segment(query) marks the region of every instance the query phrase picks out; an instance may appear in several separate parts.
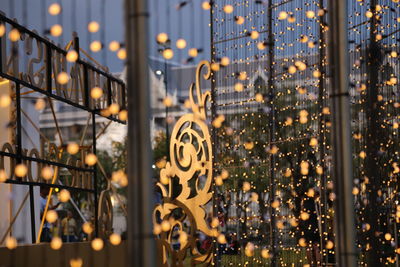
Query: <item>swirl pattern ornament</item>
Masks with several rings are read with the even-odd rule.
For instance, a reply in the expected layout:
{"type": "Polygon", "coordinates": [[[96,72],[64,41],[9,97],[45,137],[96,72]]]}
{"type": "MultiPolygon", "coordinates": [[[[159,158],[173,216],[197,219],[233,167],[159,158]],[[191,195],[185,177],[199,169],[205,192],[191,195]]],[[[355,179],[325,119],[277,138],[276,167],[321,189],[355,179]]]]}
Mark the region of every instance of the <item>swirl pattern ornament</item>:
{"type": "Polygon", "coordinates": [[[205,236],[209,240],[217,235],[216,229],[211,228],[207,218],[206,205],[212,200],[212,154],[211,139],[206,120],[206,104],[211,96],[210,91],[201,93],[200,80],[203,67],[207,67],[207,71],[203,76],[204,80],[209,80],[211,76],[211,70],[209,61],[203,61],[198,64],[196,75],[196,83],[191,85],[189,89],[189,99],[192,112],[184,115],[176,122],[171,135],[169,151],[170,155],[170,160],[160,172],[160,182],[156,183],[162,193],[162,202],[156,205],[153,214],[153,219],[159,252],[162,253],[162,266],[183,266],[189,260],[192,266],[198,264],[211,264],[213,246],[199,246],[199,235],[205,236]],[[190,256],[190,260],[185,259],[190,256]]]}

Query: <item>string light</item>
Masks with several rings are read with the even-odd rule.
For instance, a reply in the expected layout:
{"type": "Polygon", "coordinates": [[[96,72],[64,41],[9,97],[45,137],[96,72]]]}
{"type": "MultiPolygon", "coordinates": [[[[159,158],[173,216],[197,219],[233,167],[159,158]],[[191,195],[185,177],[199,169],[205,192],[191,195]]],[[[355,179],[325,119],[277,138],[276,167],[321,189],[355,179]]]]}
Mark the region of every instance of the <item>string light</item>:
{"type": "Polygon", "coordinates": [[[63,31],[63,29],[61,25],[57,24],[53,25],[50,29],[50,34],[55,37],[58,37],[62,35],[63,31]]]}
{"type": "Polygon", "coordinates": [[[48,13],[53,16],[59,15],[61,12],[61,5],[57,3],[55,3],[51,4],[48,8],[48,13]]]}
{"type": "Polygon", "coordinates": [[[95,21],[91,21],[88,25],[88,31],[92,33],[94,33],[98,32],[100,28],[100,24],[99,23],[95,21]]]}
{"type": "Polygon", "coordinates": [[[66,56],[67,61],[72,62],[76,62],[78,58],[78,54],[75,50],[72,50],[68,51],[68,52],[66,56]]]}
{"type": "Polygon", "coordinates": [[[113,52],[119,51],[117,50],[120,49],[120,43],[116,41],[111,41],[109,44],[109,50],[113,52]]]}

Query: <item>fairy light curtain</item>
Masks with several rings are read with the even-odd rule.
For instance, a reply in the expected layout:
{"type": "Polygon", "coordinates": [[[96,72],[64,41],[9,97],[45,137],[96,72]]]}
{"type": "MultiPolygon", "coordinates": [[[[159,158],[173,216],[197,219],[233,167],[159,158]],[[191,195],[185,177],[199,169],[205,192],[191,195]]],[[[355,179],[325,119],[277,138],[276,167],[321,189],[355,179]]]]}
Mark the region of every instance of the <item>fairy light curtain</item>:
{"type": "MultiPolygon", "coordinates": [[[[220,245],[216,253],[219,263],[237,265],[259,263],[286,266],[293,264],[311,264],[317,261],[327,264],[334,262],[333,202],[335,198],[330,173],[332,168],[330,150],[329,68],[327,54],[328,9],[326,1],[221,1],[213,1],[211,14],[212,26],[212,54],[214,70],[213,82],[215,135],[215,209],[230,246],[220,245]],[[232,244],[237,244],[237,250],[232,248],[232,244]]],[[[398,217],[397,182],[398,164],[397,139],[398,131],[397,112],[399,106],[397,98],[398,79],[399,1],[349,1],[349,52],[351,71],[350,83],[353,140],[355,212],[360,265],[394,263],[398,258],[398,217]]]]}

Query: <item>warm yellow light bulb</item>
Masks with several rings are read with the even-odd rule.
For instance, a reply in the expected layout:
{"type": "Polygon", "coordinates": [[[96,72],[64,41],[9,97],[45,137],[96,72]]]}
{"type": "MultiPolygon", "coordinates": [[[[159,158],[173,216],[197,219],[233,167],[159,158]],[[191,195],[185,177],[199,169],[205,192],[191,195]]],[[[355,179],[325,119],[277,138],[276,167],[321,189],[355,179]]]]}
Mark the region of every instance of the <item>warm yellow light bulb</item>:
{"type": "Polygon", "coordinates": [[[61,5],[57,3],[55,3],[51,4],[48,8],[48,12],[50,15],[55,16],[61,13],[61,5]]]}
{"type": "Polygon", "coordinates": [[[215,180],[215,184],[218,186],[222,186],[223,184],[223,180],[221,176],[216,176],[214,180],[215,180]]]}
{"type": "Polygon", "coordinates": [[[173,101],[171,97],[168,96],[164,98],[163,103],[165,107],[171,107],[173,103],[173,101]]]}
{"type": "Polygon", "coordinates": [[[55,37],[61,36],[62,32],[63,34],[63,29],[61,25],[57,24],[53,25],[50,29],[50,34],[55,37]]]}
{"type": "Polygon", "coordinates": [[[4,169],[0,169],[0,183],[5,182],[8,178],[8,176],[5,170],[4,169]]]}
{"type": "Polygon", "coordinates": [[[76,62],[78,58],[78,54],[75,50],[72,50],[68,51],[68,52],[66,56],[67,61],[72,62],[76,62]]]}
{"type": "Polygon", "coordinates": [[[62,244],[62,240],[61,238],[56,236],[57,237],[53,237],[51,241],[50,246],[53,250],[59,250],[62,246],[63,242],[62,244]]]}
{"type": "Polygon", "coordinates": [[[164,58],[168,60],[173,58],[174,54],[173,50],[169,48],[168,48],[164,50],[162,54],[164,58]]]}
{"type": "Polygon", "coordinates": [[[8,95],[1,95],[0,98],[0,106],[1,108],[5,108],[9,106],[10,106],[10,105],[12,101],[11,97],[7,94],[8,95]]]}
{"type": "Polygon", "coordinates": [[[127,110],[121,110],[118,115],[120,120],[125,121],[128,119],[128,114],[127,110]]]}
{"type": "Polygon", "coordinates": [[[321,72],[318,70],[314,70],[313,73],[313,77],[316,78],[320,78],[321,76],[321,72]]]}
{"type": "Polygon", "coordinates": [[[96,251],[99,251],[103,249],[104,245],[104,244],[103,240],[99,238],[96,238],[92,240],[91,245],[92,249],[96,251]]]}
{"type": "Polygon", "coordinates": [[[91,92],[91,97],[94,99],[98,99],[102,97],[103,96],[103,92],[102,88],[98,87],[94,87],[93,89],[92,87],[90,94],[91,92]]]}
{"type": "Polygon", "coordinates": [[[191,48],[190,50],[189,48],[188,55],[191,57],[197,57],[198,53],[198,49],[196,48],[191,48]]]}
{"type": "Polygon", "coordinates": [[[87,165],[92,166],[96,164],[97,162],[97,156],[94,154],[92,153],[88,153],[90,154],[87,154],[85,158],[85,162],[87,165]]]}
{"type": "Polygon", "coordinates": [[[238,17],[235,17],[235,20],[238,25],[242,25],[245,21],[244,17],[240,16],[236,16],[238,17]]]}
{"type": "Polygon", "coordinates": [[[268,249],[264,248],[263,248],[261,252],[261,256],[266,259],[270,258],[270,254],[268,249]]]}
{"type": "Polygon", "coordinates": [[[372,18],[373,17],[373,13],[371,11],[367,11],[366,10],[365,15],[367,18],[372,18]]]}
{"type": "Polygon", "coordinates": [[[58,218],[57,212],[54,210],[48,210],[46,214],[46,221],[50,222],[48,223],[52,223],[56,222],[56,221],[58,218]]]}
{"type": "Polygon", "coordinates": [[[45,180],[49,180],[53,178],[54,172],[53,168],[48,166],[44,166],[46,167],[43,167],[41,171],[41,175],[45,180]]]}
{"type": "Polygon", "coordinates": [[[4,24],[2,23],[0,23],[0,37],[3,37],[6,31],[6,28],[4,24]]]}
{"type": "Polygon", "coordinates": [[[250,34],[250,38],[253,39],[257,39],[259,37],[259,33],[256,31],[252,31],[250,34]]]}
{"type": "Polygon", "coordinates": [[[74,155],[74,154],[78,153],[79,149],[79,145],[75,143],[69,143],[67,146],[67,152],[72,155],[74,155]]]}
{"type": "Polygon", "coordinates": [[[17,164],[19,165],[16,165],[14,172],[17,177],[24,177],[27,173],[27,169],[26,165],[22,164],[17,164]]]}
{"type": "Polygon", "coordinates": [[[245,192],[249,191],[251,188],[251,184],[250,183],[246,181],[246,182],[243,183],[242,190],[245,192]]]}
{"type": "Polygon", "coordinates": [[[168,38],[168,34],[164,33],[159,33],[157,36],[157,42],[161,43],[165,43],[167,42],[169,37],[168,38]]]}
{"type": "Polygon", "coordinates": [[[205,10],[209,10],[211,7],[211,5],[209,1],[206,1],[202,2],[202,8],[205,10]]]}
{"type": "Polygon", "coordinates": [[[266,47],[265,43],[263,42],[258,42],[257,44],[257,48],[260,50],[264,50],[266,47]]]}
{"type": "Polygon", "coordinates": [[[115,52],[120,48],[120,43],[114,40],[113,42],[112,40],[109,44],[109,50],[115,52]]]}
{"type": "Polygon", "coordinates": [[[306,14],[307,18],[310,18],[311,19],[315,17],[315,12],[311,10],[307,11],[306,14]]]}
{"type": "Polygon", "coordinates": [[[221,244],[226,244],[227,242],[226,238],[224,234],[219,234],[217,238],[217,242],[221,244]]]}
{"type": "Polygon", "coordinates": [[[120,108],[118,104],[116,103],[112,103],[108,108],[109,111],[111,115],[115,115],[119,113],[118,112],[120,111],[120,108]]]}
{"type": "Polygon", "coordinates": [[[186,41],[183,39],[178,39],[176,42],[176,47],[179,49],[184,49],[187,45],[186,41]]]}
{"type": "Polygon", "coordinates": [[[95,21],[91,21],[88,25],[88,31],[92,33],[98,32],[100,28],[100,27],[99,23],[95,21]]]}
{"type": "Polygon", "coordinates": [[[100,41],[96,40],[92,42],[91,41],[90,47],[91,51],[95,52],[99,52],[102,48],[102,43],[100,41]]]}
{"type": "Polygon", "coordinates": [[[250,242],[246,244],[245,249],[245,255],[248,257],[253,257],[254,255],[254,253],[255,247],[253,243],[250,242]]]}
{"type": "Polygon", "coordinates": [[[235,91],[240,92],[244,90],[244,85],[241,83],[236,83],[234,86],[235,91]]]}
{"type": "Polygon", "coordinates": [[[121,242],[121,236],[119,234],[115,233],[114,233],[110,235],[109,239],[111,244],[115,246],[119,245],[121,242]]]}
{"type": "Polygon", "coordinates": [[[234,7],[233,6],[228,4],[229,5],[225,5],[223,8],[223,11],[228,14],[232,13],[234,11],[234,7]]]}
{"type": "Polygon", "coordinates": [[[117,57],[121,60],[122,60],[126,59],[127,55],[126,50],[125,48],[120,48],[122,49],[119,49],[117,53],[117,57]]]}
{"type": "Polygon", "coordinates": [[[46,103],[44,99],[42,98],[38,98],[35,103],[35,109],[39,111],[43,110],[46,106],[46,103]]]}
{"type": "Polygon", "coordinates": [[[20,34],[18,30],[17,29],[13,29],[9,32],[8,37],[12,42],[18,42],[16,41],[20,40],[20,34]]]}
{"type": "Polygon", "coordinates": [[[10,250],[12,250],[16,248],[18,244],[17,240],[15,240],[17,239],[11,236],[10,236],[8,237],[7,237],[5,241],[6,247],[10,250]]]}
{"type": "Polygon", "coordinates": [[[57,82],[62,85],[67,84],[70,78],[68,74],[67,73],[63,71],[64,72],[60,72],[57,76],[57,82]]]}
{"type": "Polygon", "coordinates": [[[89,222],[85,222],[82,226],[82,228],[83,232],[89,235],[93,232],[94,229],[93,228],[92,224],[89,222]]]}
{"type": "Polygon", "coordinates": [[[280,20],[284,20],[287,19],[288,15],[287,12],[283,11],[281,11],[278,16],[279,21],[280,20]]]}
{"type": "Polygon", "coordinates": [[[227,56],[223,57],[222,56],[220,64],[223,66],[228,66],[230,62],[230,61],[229,57],[225,57],[227,56]]]}
{"type": "Polygon", "coordinates": [[[68,190],[64,189],[63,189],[59,192],[58,197],[58,199],[62,202],[64,203],[69,201],[71,197],[70,192],[68,190]]]}

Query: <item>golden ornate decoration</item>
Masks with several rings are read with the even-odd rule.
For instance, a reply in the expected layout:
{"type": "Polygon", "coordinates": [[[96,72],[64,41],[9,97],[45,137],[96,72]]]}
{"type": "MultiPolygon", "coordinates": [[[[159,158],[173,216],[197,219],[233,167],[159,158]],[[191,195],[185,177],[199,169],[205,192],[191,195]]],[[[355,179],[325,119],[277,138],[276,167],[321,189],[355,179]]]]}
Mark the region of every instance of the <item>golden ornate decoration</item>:
{"type": "Polygon", "coordinates": [[[202,264],[200,263],[210,264],[212,260],[212,245],[205,249],[199,247],[198,237],[200,232],[209,239],[216,235],[216,230],[210,227],[205,206],[212,198],[211,186],[212,182],[212,148],[211,139],[206,120],[206,104],[211,96],[211,91],[201,92],[200,80],[203,67],[207,67],[207,71],[203,76],[204,80],[209,80],[211,76],[211,70],[209,61],[200,61],[196,71],[196,83],[191,85],[189,89],[189,99],[192,113],[183,115],[176,123],[171,134],[169,150],[170,160],[160,172],[160,180],[157,184],[162,194],[162,203],[156,205],[153,214],[153,221],[155,226],[163,230],[156,231],[158,248],[162,255],[162,266],[182,266],[186,256],[191,256],[191,265],[202,264]]]}

